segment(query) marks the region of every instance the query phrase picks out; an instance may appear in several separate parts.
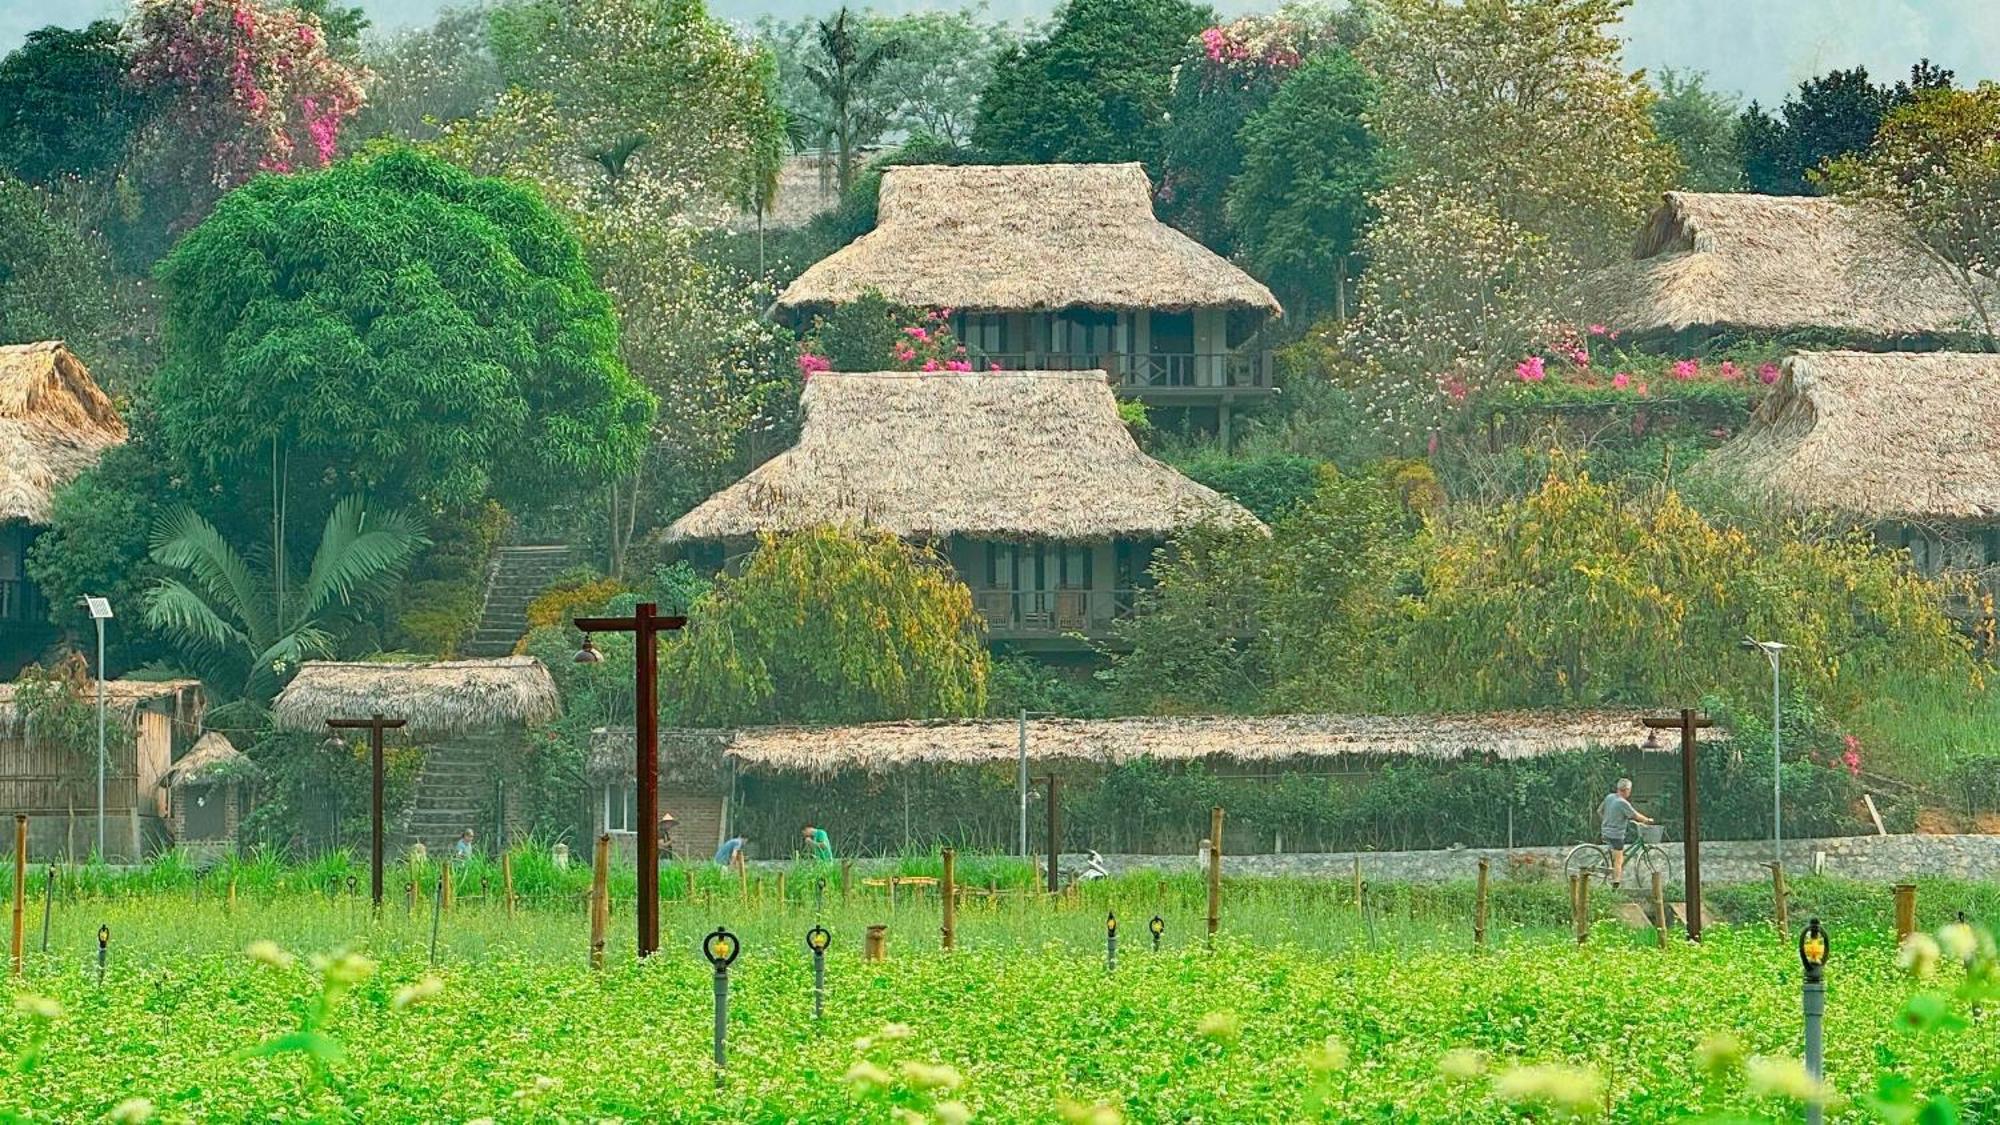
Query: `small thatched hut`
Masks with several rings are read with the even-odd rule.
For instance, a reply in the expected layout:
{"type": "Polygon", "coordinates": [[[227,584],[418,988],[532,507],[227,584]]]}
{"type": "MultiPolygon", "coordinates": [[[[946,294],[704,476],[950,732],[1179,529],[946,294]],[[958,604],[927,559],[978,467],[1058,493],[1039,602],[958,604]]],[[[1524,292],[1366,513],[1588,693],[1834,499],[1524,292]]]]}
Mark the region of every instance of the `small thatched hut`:
{"type": "Polygon", "coordinates": [[[0,676],[32,656],[32,646],[47,639],[41,625],[47,610],[26,578],[23,559],[35,528],[46,523],[54,494],[97,461],[107,449],[126,441],[126,430],[107,396],[98,387],[81,361],[60,341],[0,346],[0,676]]]}
{"type": "Polygon", "coordinates": [[[806,388],[800,442],[669,525],[668,541],[744,542],[763,532],[832,524],[859,524],[907,538],[937,541],[967,582],[997,638],[1058,641],[1067,634],[1102,632],[1132,605],[1132,593],[1157,545],[1178,531],[1200,524],[1258,526],[1255,518],[1234,502],[1141,452],[1123,424],[1110,389],[1096,372],[890,373],[818,374],[806,388]]]}
{"type": "Polygon", "coordinates": [[[531,656],[415,663],[306,662],[273,703],[278,729],[324,735],[328,718],[366,718],[376,714],[408,723],[392,737],[426,744],[423,767],[401,828],[406,838],[434,850],[448,847],[464,828],[473,828],[491,841],[517,836],[526,811],[519,783],[524,773],[525,727],[554,718],[561,708],[556,686],[547,668],[531,656]]]}
{"type": "Polygon", "coordinates": [[[1932,574],[1981,570],[2000,561],[2000,354],[1819,352],[1798,354],[1782,363],[1783,376],[1741,435],[1711,456],[1703,470],[1794,509],[1828,512],[1872,527],[1884,542],[1908,547],[1919,570],[1932,574]]]}
{"type": "Polygon", "coordinates": [[[1670,192],[1635,241],[1633,260],[1598,271],[1585,281],[1583,296],[1585,316],[1635,338],[1695,338],[1729,331],[1773,336],[1810,331],[1863,347],[1895,343],[1929,346],[1979,329],[1976,306],[1948,269],[1929,257],[1895,218],[1868,206],[1831,198],[1767,196],[1752,194],[1670,192]]]}
{"type": "Polygon", "coordinates": [[[184,849],[232,850],[241,814],[242,785],[255,773],[255,765],[219,731],[210,731],[202,735],[185,757],[175,762],[159,779],[158,785],[168,793],[169,825],[175,842],[184,849]]]}
{"type": "Polygon", "coordinates": [[[953,310],[952,327],[981,368],[1106,370],[1124,391],[1161,406],[1183,406],[1214,413],[1226,435],[1231,404],[1270,393],[1269,356],[1247,346],[1267,318],[1282,312],[1270,291],[1219,255],[1154,217],[1150,183],[1141,164],[986,165],[890,167],[882,177],[878,228],[806,270],[779,298],[778,307],[798,319],[875,291],[898,305],[953,310]]]}

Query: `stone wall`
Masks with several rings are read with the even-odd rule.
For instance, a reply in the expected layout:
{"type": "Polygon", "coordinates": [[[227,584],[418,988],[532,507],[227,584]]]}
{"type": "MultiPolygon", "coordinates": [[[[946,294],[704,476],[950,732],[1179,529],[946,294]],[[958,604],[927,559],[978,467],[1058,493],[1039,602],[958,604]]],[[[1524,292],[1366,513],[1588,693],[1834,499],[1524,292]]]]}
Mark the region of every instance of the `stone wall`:
{"type": "MultiPolygon", "coordinates": [[[[1926,876],[1983,879],[2000,878],[2000,835],[1885,835],[1784,841],[1786,873],[1794,877],[1813,873],[1859,881],[1890,883],[1926,876]]],[[[1512,849],[1452,849],[1439,851],[1224,855],[1224,872],[1230,876],[1274,875],[1334,878],[1351,875],[1354,861],[1359,857],[1365,879],[1380,883],[1431,883],[1473,878],[1479,858],[1489,858],[1494,878],[1518,878],[1560,874],[1568,847],[1533,847],[1512,849]]],[[[1706,883],[1750,882],[1769,879],[1770,841],[1709,841],[1700,848],[1702,876],[1706,883]]],[[[1196,855],[1182,856],[1106,855],[1104,864],[1114,874],[1132,871],[1194,872],[1200,869],[1196,855]]],[[[1682,870],[1682,844],[1671,842],[1661,845],[1667,856],[1668,881],[1679,882],[1682,870]]],[[[1064,855],[1061,867],[1081,869],[1086,857],[1064,855]]]]}

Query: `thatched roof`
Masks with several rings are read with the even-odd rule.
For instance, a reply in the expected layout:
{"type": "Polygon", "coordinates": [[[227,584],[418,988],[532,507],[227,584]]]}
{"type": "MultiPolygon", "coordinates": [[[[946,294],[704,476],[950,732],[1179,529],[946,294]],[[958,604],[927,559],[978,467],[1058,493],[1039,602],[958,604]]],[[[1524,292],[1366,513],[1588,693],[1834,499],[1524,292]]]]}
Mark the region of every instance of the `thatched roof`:
{"type": "Polygon", "coordinates": [[[817,374],[804,391],[804,424],[798,444],[704,502],[668,527],[668,540],[743,538],[760,532],[832,524],[860,524],[910,538],[956,535],[1004,539],[1099,540],[1116,536],[1163,536],[1203,522],[1255,526],[1257,521],[1241,506],[1141,452],[1118,415],[1116,402],[1103,372],[883,373],[817,374]]]}
{"type": "Polygon", "coordinates": [[[97,386],[80,360],[59,340],[19,345],[0,345],[0,520],[16,519],[44,524],[54,493],[96,462],[105,450],[126,440],[126,429],[107,397],[97,386]]]}
{"type": "Polygon", "coordinates": [[[1783,376],[1740,435],[1705,461],[1703,471],[1742,485],[1790,507],[1841,513],[1870,521],[1985,520],[2000,516],[2000,354],[1819,352],[1798,354],[1783,361],[1783,376]]]}
{"type": "MultiPolygon", "coordinates": [[[[1029,755],[1035,762],[1114,766],[1145,757],[1162,762],[1216,761],[1280,766],[1342,758],[1439,760],[1490,754],[1505,761],[1589,748],[1641,749],[1647,737],[1640,711],[1597,710],[1413,716],[1341,715],[1033,720],[1029,729],[1029,755]]],[[[875,723],[840,727],[770,727],[733,730],[661,732],[662,763],[684,754],[727,759],[748,770],[822,776],[844,771],[886,772],[914,766],[970,766],[1015,762],[1020,749],[1015,719],[875,723]]],[[[592,769],[599,778],[632,775],[631,728],[601,732],[593,747],[592,769]]],[[[1652,749],[1667,753],[1679,748],[1674,738],[1663,736],[1652,749]]]]}
{"type": "Polygon", "coordinates": [[[1670,192],[1637,239],[1632,260],[1597,272],[1584,281],[1585,317],[1630,335],[1706,330],[1733,330],[1771,334],[1817,329],[1848,334],[1858,342],[1953,335],[1974,329],[1975,308],[1945,268],[1926,255],[1896,220],[1870,207],[1837,199],[1746,194],[1670,192]]]}
{"type": "MultiPolygon", "coordinates": [[[[134,712],[148,705],[173,698],[177,717],[192,721],[198,720],[205,708],[201,682],[195,679],[149,680],[118,679],[105,681],[104,686],[107,713],[113,721],[129,725],[134,712]],[[176,698],[185,695],[185,701],[176,698]]],[[[0,682],[0,737],[17,737],[20,732],[21,714],[14,704],[19,684],[0,682]]],[[[94,705],[96,697],[96,680],[86,678],[75,682],[74,689],[81,701],[94,705]]]]}
{"type": "Polygon", "coordinates": [[[328,718],[365,718],[375,714],[406,720],[405,733],[415,738],[446,737],[542,722],[559,713],[557,689],[549,670],[536,657],[514,656],[500,658],[414,663],[307,662],[272,704],[279,729],[322,733],[328,718]]]}
{"type": "Polygon", "coordinates": [[[808,269],[779,296],[778,307],[792,309],[850,302],[872,289],[899,305],[991,311],[1051,310],[1077,306],[1101,309],[1181,309],[1219,307],[1281,312],[1271,292],[1228,261],[1153,217],[1150,183],[1141,165],[1128,163],[983,166],[901,166],[883,173],[877,228],[808,269]]]}
{"type": "Polygon", "coordinates": [[[229,776],[236,776],[254,769],[250,759],[235,748],[228,738],[218,731],[211,731],[202,735],[189,752],[162,774],[159,781],[161,787],[171,789],[204,784],[229,776]]]}

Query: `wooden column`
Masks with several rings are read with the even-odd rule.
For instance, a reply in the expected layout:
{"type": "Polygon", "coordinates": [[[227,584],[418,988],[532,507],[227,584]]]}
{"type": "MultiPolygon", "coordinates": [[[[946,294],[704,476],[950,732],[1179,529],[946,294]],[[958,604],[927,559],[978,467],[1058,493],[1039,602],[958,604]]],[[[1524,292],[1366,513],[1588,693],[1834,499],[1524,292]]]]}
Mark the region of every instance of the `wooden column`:
{"type": "Polygon", "coordinates": [[[11,940],[10,948],[12,973],[18,978],[24,971],[25,881],[27,846],[28,817],[18,813],[15,818],[15,838],[11,940]]]}
{"type": "Polygon", "coordinates": [[[1214,806],[1211,811],[1211,829],[1209,837],[1208,870],[1208,897],[1207,930],[1211,944],[1219,928],[1221,897],[1221,840],[1224,814],[1222,806],[1214,806]]]}
{"type": "Polygon", "coordinates": [[[955,851],[951,847],[942,850],[942,947],[947,950],[955,949],[956,886],[955,881],[955,851]]]}
{"type": "Polygon", "coordinates": [[[1912,884],[1898,884],[1893,888],[1896,938],[1899,945],[1916,931],[1916,886],[1912,884]]]}
{"type": "Polygon", "coordinates": [[[1475,944],[1483,946],[1486,942],[1487,926],[1487,908],[1489,873],[1489,860],[1483,857],[1478,860],[1474,925],[1475,944]]]}
{"type": "Polygon", "coordinates": [[[589,902],[590,942],[590,962],[593,969],[603,969],[608,926],[608,874],[611,844],[609,834],[600,834],[595,844],[593,864],[593,879],[589,902]]]}

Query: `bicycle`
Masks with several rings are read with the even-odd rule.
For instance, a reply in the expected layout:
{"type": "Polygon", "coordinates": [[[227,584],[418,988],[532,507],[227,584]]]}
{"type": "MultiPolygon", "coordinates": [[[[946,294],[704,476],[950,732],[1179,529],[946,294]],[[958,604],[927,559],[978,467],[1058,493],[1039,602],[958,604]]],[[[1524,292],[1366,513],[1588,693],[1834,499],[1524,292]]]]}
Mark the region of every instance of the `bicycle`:
{"type": "MultiPolygon", "coordinates": [[[[1663,838],[1664,828],[1660,825],[1640,825],[1637,836],[1625,845],[1624,879],[1636,881],[1639,886],[1648,887],[1655,874],[1665,877],[1668,867],[1665,850],[1659,846],[1663,838]]],[[[1610,846],[1600,843],[1579,843],[1570,849],[1565,858],[1563,868],[1565,877],[1587,874],[1609,878],[1612,872],[1612,856],[1610,846]]]]}

